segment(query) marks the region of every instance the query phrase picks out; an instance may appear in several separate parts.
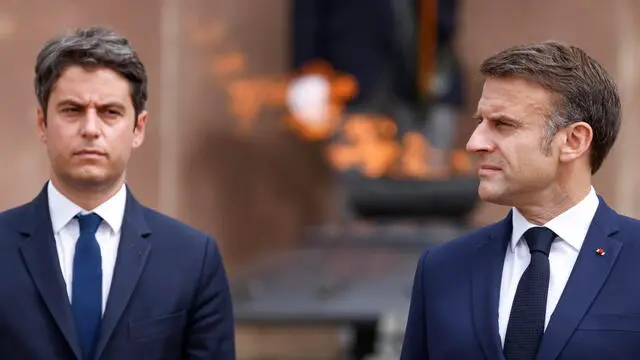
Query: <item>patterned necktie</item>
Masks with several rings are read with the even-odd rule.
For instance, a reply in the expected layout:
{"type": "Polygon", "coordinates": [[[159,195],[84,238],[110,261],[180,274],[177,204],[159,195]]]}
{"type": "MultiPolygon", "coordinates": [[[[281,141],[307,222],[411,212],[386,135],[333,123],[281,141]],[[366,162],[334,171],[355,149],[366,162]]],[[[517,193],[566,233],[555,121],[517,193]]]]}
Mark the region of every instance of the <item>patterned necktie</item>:
{"type": "Polygon", "coordinates": [[[80,234],[76,244],[73,268],[72,291],[72,310],[84,359],[92,359],[95,345],[98,335],[102,314],[102,262],[100,249],[95,236],[97,230],[102,220],[99,215],[92,213],[91,214],[75,216],[79,221],[80,234]]]}
{"type": "Polygon", "coordinates": [[[525,232],[524,237],[528,244],[531,255],[530,263],[523,274],[519,282],[513,303],[505,338],[504,353],[506,360],[522,360],[535,359],[544,331],[547,298],[550,273],[549,261],[548,257],[551,245],[556,236],[553,231],[545,227],[534,227],[525,232]]]}

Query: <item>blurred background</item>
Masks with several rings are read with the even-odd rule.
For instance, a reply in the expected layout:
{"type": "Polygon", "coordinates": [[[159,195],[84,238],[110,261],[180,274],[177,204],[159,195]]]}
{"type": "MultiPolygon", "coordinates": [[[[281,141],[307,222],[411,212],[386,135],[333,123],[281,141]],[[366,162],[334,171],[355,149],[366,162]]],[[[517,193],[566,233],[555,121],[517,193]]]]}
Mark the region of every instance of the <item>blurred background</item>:
{"type": "Polygon", "coordinates": [[[0,108],[4,114],[0,128],[0,209],[6,209],[31,200],[47,179],[48,165],[44,149],[36,137],[33,68],[36,54],[47,39],[80,26],[106,25],[128,37],[145,63],[150,79],[149,123],[146,141],[131,162],[127,181],[140,201],[217,237],[231,280],[237,323],[238,359],[398,359],[416,260],[428,246],[448,241],[472,228],[500,219],[509,210],[477,201],[473,162],[464,152],[464,145],[475,124],[471,119],[483,83],[476,69],[486,56],[517,43],[555,39],[581,46],[606,67],[618,83],[623,102],[623,124],[619,139],[594,182],[599,193],[622,214],[640,217],[639,164],[632,159],[640,153],[638,114],[640,110],[640,30],[640,3],[630,0],[513,1],[509,0],[142,0],[135,1],[3,0],[0,4],[0,69],[0,108]]]}

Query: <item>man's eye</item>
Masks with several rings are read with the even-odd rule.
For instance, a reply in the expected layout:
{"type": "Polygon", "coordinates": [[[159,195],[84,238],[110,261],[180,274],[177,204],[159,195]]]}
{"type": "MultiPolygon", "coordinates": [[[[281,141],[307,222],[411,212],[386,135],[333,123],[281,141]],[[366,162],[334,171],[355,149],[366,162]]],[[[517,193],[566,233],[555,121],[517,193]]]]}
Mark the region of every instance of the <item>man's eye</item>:
{"type": "Polygon", "coordinates": [[[107,109],[109,110],[105,110],[105,113],[110,116],[119,116],[121,115],[120,111],[111,109],[107,109]]]}
{"type": "Polygon", "coordinates": [[[69,108],[63,108],[62,111],[64,113],[75,113],[79,112],[79,109],[77,108],[67,107],[69,108]]]}

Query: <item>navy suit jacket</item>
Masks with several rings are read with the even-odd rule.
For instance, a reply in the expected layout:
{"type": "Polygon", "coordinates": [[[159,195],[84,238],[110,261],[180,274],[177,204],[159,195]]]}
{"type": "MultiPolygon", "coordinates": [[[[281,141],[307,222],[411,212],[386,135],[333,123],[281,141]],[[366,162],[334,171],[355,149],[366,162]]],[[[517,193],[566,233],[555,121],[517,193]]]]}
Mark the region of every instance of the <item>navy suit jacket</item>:
{"type": "MultiPolygon", "coordinates": [[[[206,235],[183,224],[143,206],[128,192],[120,243],[110,292],[101,327],[95,360],[155,360],[202,359],[235,360],[233,316],[228,284],[220,254],[214,241],[206,235]]],[[[81,355],[71,309],[56,250],[45,188],[33,202],[0,214],[0,327],[0,359],[7,360],[81,360],[81,355]]]]}
{"type": "MultiPolygon", "coordinates": [[[[420,258],[416,274],[401,359],[406,360],[465,359],[504,359],[498,329],[498,305],[503,263],[512,228],[510,214],[500,222],[477,230],[451,242],[428,250],[420,258]]],[[[547,327],[538,354],[538,360],[561,359],[640,359],[640,248],[640,221],[619,215],[600,198],[600,203],[567,284],[547,327]],[[602,257],[595,252],[601,247],[605,253],[602,257]]]]}

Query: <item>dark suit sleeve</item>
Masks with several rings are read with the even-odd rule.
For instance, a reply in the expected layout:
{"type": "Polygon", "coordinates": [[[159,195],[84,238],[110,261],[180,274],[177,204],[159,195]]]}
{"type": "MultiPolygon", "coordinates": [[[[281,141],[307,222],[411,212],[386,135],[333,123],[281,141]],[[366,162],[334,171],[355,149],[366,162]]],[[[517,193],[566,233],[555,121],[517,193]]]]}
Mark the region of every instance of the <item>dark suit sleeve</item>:
{"type": "Polygon", "coordinates": [[[193,306],[190,312],[190,322],[187,332],[185,354],[182,359],[189,360],[235,360],[235,346],[233,313],[228,281],[220,253],[216,244],[212,239],[208,238],[205,253],[202,273],[198,290],[193,306]]]}
{"type": "Polygon", "coordinates": [[[401,360],[429,360],[428,352],[426,322],[424,307],[425,296],[423,284],[423,265],[428,252],[427,250],[421,257],[418,263],[415,275],[407,323],[401,355],[401,360]]]}

